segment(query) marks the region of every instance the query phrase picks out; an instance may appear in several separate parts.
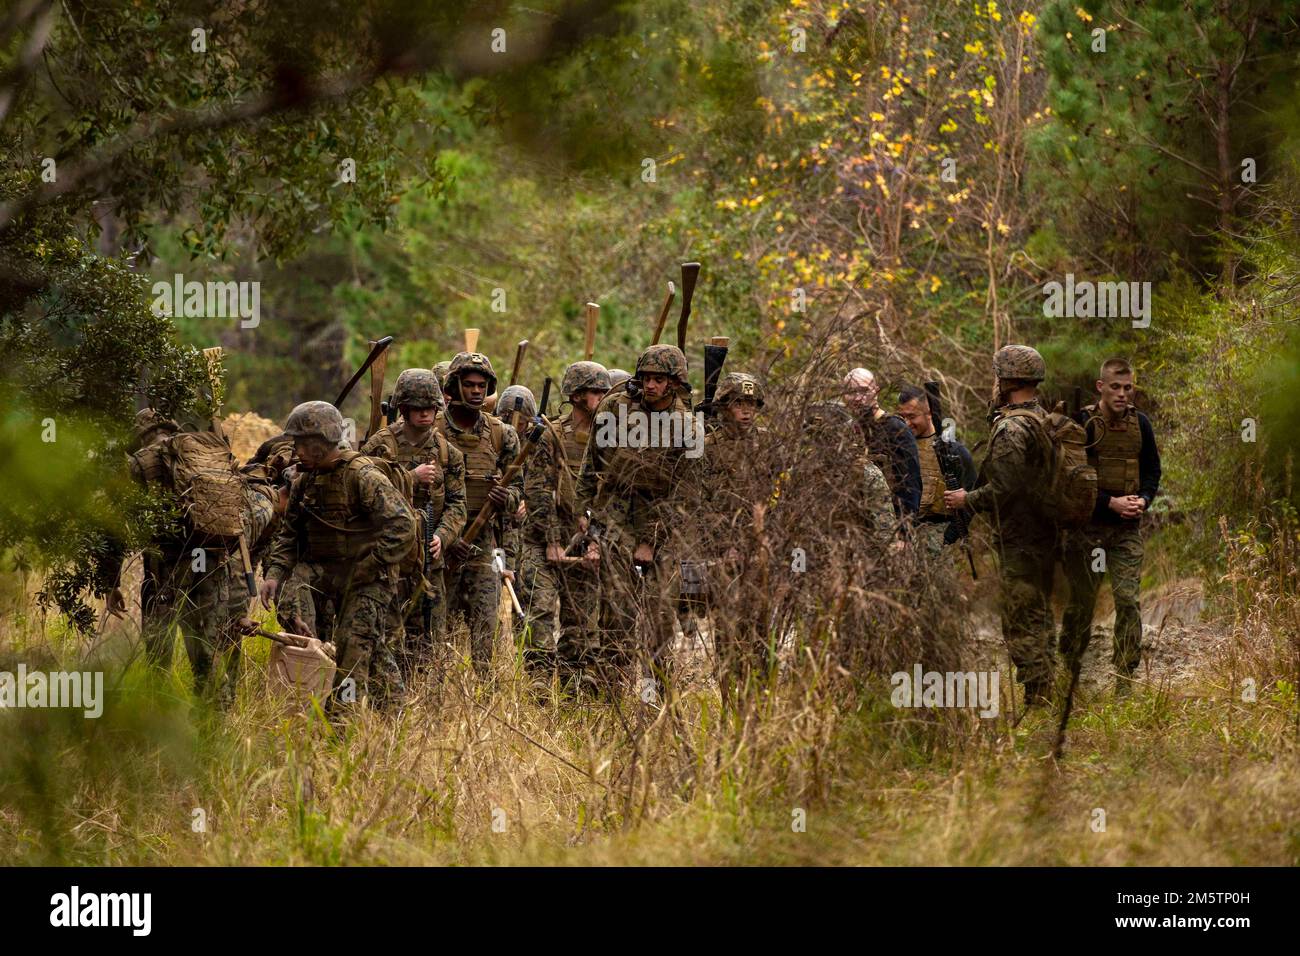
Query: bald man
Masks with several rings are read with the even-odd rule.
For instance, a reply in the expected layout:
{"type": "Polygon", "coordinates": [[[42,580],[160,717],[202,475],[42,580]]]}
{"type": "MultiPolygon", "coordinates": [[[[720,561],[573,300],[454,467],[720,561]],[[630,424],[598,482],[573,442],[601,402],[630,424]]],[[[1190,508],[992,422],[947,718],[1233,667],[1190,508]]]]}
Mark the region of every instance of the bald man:
{"type": "Polygon", "coordinates": [[[898,415],[885,412],[878,404],[880,386],[872,372],[865,368],[855,368],[845,377],[843,395],[845,403],[850,409],[867,443],[871,458],[885,475],[893,496],[895,513],[900,517],[917,514],[921,500],[922,478],[917,442],[906,422],[898,415]]]}

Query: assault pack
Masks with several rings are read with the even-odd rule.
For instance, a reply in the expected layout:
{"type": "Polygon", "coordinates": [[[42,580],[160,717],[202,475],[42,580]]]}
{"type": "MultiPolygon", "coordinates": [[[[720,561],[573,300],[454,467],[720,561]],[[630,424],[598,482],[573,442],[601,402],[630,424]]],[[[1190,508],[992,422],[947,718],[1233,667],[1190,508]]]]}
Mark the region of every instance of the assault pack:
{"type": "Polygon", "coordinates": [[[241,471],[225,437],[210,431],[181,431],[158,439],[134,454],[147,481],[157,483],[173,495],[188,528],[194,536],[212,539],[236,539],[243,531],[244,494],[247,480],[241,471]]]}
{"type": "Polygon", "coordinates": [[[1031,422],[1047,448],[1047,468],[1043,483],[1039,490],[1039,506],[1043,514],[1062,528],[1079,528],[1090,521],[1097,499],[1097,471],[1088,461],[1086,430],[1059,408],[1048,414],[1029,408],[1010,409],[1003,412],[1003,419],[1020,418],[1031,422]]]}

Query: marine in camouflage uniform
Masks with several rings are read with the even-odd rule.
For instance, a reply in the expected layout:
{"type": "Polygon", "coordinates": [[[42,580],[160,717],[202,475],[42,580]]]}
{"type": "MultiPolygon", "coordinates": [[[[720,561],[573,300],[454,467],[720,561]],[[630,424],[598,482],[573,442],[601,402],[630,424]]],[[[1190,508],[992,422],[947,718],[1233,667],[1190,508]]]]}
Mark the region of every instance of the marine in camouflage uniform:
{"type": "MultiPolygon", "coordinates": [[[[704,438],[686,399],[690,393],[685,356],[674,346],[654,345],[640,355],[633,378],[613,391],[598,405],[577,485],[578,510],[591,512],[591,527],[599,544],[602,599],[609,613],[601,638],[602,676],[609,680],[640,656],[661,690],[667,678],[668,657],[674,634],[674,609],[678,581],[674,533],[678,528],[685,492],[697,479],[704,438]],[[665,436],[661,426],[658,447],[649,447],[648,424],[654,414],[656,426],[669,425],[675,433],[665,436]]],[[[643,685],[642,698],[650,697],[643,685]]]]}
{"type": "Polygon", "coordinates": [[[324,616],[333,616],[332,636],[339,657],[332,705],[372,699],[381,704],[386,693],[402,695],[404,688],[388,645],[389,611],[400,566],[416,546],[416,519],[413,511],[376,462],[354,451],[340,449],[344,423],[336,408],[324,402],[304,402],[289,414],[284,431],[294,439],[301,470],[292,483],[284,521],[273,544],[260,594],[267,606],[278,594],[277,615],[287,630],[320,637],[324,616]]]}
{"type": "Polygon", "coordinates": [[[557,663],[566,678],[579,675],[598,648],[599,571],[597,560],[573,561],[588,554],[585,515],[577,511],[576,486],[591,427],[593,409],[610,389],[606,368],[592,361],[579,361],[567,366],[560,389],[573,408],[548,424],[530,461],[525,480],[527,514],[522,537],[519,598],[524,611],[524,662],[536,679],[547,677],[557,663]],[[557,609],[560,625],[558,637],[555,628],[557,609]]]}
{"type": "MultiPolygon", "coordinates": [[[[769,506],[780,473],[768,431],[756,423],[756,416],[765,403],[764,387],[754,375],[734,371],[723,376],[713,400],[719,425],[707,434],[701,515],[709,567],[707,602],[713,612],[710,616],[717,677],[724,702],[747,687],[751,674],[766,674],[773,662],[763,573],[765,557],[758,536],[756,512],[769,506]]],[[[888,508],[888,489],[884,497],[888,508]]]]}
{"type": "MultiPolygon", "coordinates": [[[[180,629],[198,694],[213,696],[220,705],[227,706],[234,701],[239,669],[239,639],[231,613],[232,588],[243,588],[238,550],[217,545],[185,526],[175,532],[161,536],[142,551],[144,573],[141,591],[142,624],[147,660],[164,671],[171,668],[176,628],[180,629]]],[[[159,452],[159,443],[180,431],[179,424],[147,408],[136,414],[136,451],[129,457],[130,476],[143,486],[168,487],[167,467],[159,452]]],[[[125,604],[116,590],[113,603],[120,608],[125,604]]],[[[240,516],[247,523],[247,512],[240,516]]]]}
{"type": "Polygon", "coordinates": [[[445,635],[446,603],[443,553],[462,533],[466,520],[463,454],[432,427],[437,411],[443,408],[442,390],[433,372],[425,369],[405,369],[397,378],[392,399],[402,418],[374,433],[361,448],[362,454],[387,460],[412,473],[414,483],[413,505],[420,523],[420,545],[401,568],[390,612],[391,639],[403,676],[409,681],[417,665],[427,662],[445,635]],[[424,622],[426,614],[430,620],[427,634],[424,622]]]}
{"type": "MultiPolygon", "coordinates": [[[[496,408],[502,421],[514,428],[522,446],[532,421],[537,415],[536,401],[531,390],[522,385],[516,384],[505,389],[496,403],[496,408]]],[[[531,467],[531,460],[524,470],[525,494],[518,509],[504,520],[503,547],[509,579],[513,585],[519,581],[522,561],[524,529],[529,510],[527,493],[528,477],[531,467]]]]}
{"type": "Polygon", "coordinates": [[[1037,428],[1023,417],[1027,414],[1044,421],[1047,414],[1037,399],[1037,386],[1045,376],[1045,363],[1035,349],[1020,345],[1007,345],[994,354],[993,367],[998,383],[998,405],[987,454],[975,489],[968,493],[963,488],[944,494],[949,507],[966,507],[987,517],[993,527],[994,547],[1000,559],[1001,610],[1003,636],[1025,690],[1027,705],[1046,703],[1054,678],[1054,661],[1051,649],[1054,625],[1050,603],[1057,538],[1057,524],[1041,512],[1042,491],[1046,482],[1050,448],[1044,448],[1037,428]]]}
{"type": "Polygon", "coordinates": [[[1088,461],[1097,471],[1098,495],[1092,518],[1085,527],[1066,531],[1063,542],[1063,563],[1070,595],[1062,621],[1060,653],[1071,667],[1077,664],[1089,644],[1096,599],[1104,577],[1109,576],[1115,608],[1112,661],[1117,674],[1117,692],[1125,692],[1140,662],[1142,629],[1139,600],[1143,554],[1141,519],[1158,493],[1161,474],[1160,458],[1150,420],[1132,405],[1133,373],[1127,361],[1112,359],[1103,364],[1097,385],[1102,401],[1084,408],[1073,417],[1086,428],[1088,461]]]}
{"type": "Polygon", "coordinates": [[[499,481],[518,454],[521,443],[515,431],[482,409],[484,399],[497,383],[489,358],[480,353],[461,352],[451,361],[444,390],[452,401],[436,419],[435,428],[465,456],[466,517],[470,525],[489,498],[497,505],[495,513],[472,546],[462,540],[454,545],[450,557],[452,566],[445,571],[449,614],[463,613],[469,632],[472,664],[480,680],[490,675],[501,593],[501,579],[493,565],[493,549],[503,546],[506,517],[517,512],[523,493],[523,475],[518,472],[507,487],[499,481]]]}
{"type": "Polygon", "coordinates": [[[851,496],[852,508],[842,514],[828,515],[828,528],[839,522],[845,522],[863,530],[869,543],[882,550],[888,547],[897,539],[899,520],[895,510],[895,496],[881,468],[876,464],[850,409],[842,403],[832,402],[809,406],[804,417],[804,441],[848,453],[850,470],[860,475],[859,494],[851,496]]]}

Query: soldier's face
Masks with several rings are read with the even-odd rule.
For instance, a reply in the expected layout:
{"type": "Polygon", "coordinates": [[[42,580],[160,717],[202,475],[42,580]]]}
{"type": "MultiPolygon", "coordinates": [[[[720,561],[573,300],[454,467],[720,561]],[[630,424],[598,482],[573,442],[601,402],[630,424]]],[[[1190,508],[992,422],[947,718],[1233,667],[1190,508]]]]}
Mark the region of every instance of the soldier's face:
{"type": "Polygon", "coordinates": [[[426,429],[432,426],[436,412],[436,408],[415,408],[404,405],[401,410],[402,418],[418,430],[426,429]]]}
{"type": "Polygon", "coordinates": [[[667,404],[671,399],[671,393],[672,381],[667,374],[650,372],[641,376],[642,390],[645,403],[651,407],[656,409],[667,404]]]}
{"type": "Polygon", "coordinates": [[[1123,414],[1132,402],[1134,390],[1133,377],[1131,373],[1118,374],[1111,372],[1107,372],[1104,378],[1097,381],[1096,385],[1100,398],[1100,403],[1107,409],[1117,415],[1123,414]]]}
{"type": "Polygon", "coordinates": [[[481,405],[486,398],[488,385],[488,380],[485,375],[475,372],[468,372],[460,376],[462,398],[465,403],[475,406],[481,405]]]}
{"type": "Polygon", "coordinates": [[[915,437],[920,438],[928,436],[932,427],[928,405],[923,405],[915,398],[898,406],[898,413],[905,421],[915,437]]]}
{"type": "Polygon", "coordinates": [[[570,399],[575,408],[583,408],[589,416],[594,413],[600,402],[608,393],[593,389],[586,389],[574,394],[570,399]]]}
{"type": "Polygon", "coordinates": [[[312,437],[296,438],[294,442],[295,453],[299,461],[300,466],[306,470],[315,470],[333,460],[337,455],[337,446],[318,438],[312,437]]]}
{"type": "Polygon", "coordinates": [[[725,407],[727,419],[734,424],[742,428],[747,429],[753,425],[756,419],[758,408],[756,401],[752,399],[738,399],[729,403],[725,407]]]}

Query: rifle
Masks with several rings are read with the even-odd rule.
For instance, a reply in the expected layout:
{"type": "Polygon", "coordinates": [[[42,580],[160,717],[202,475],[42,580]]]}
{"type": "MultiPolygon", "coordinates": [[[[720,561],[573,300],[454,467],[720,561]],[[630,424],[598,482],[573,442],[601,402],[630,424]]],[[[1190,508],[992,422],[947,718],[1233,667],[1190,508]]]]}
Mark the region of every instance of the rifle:
{"type": "Polygon", "coordinates": [[[428,584],[430,556],[429,552],[433,535],[433,516],[432,497],[426,503],[424,509],[426,525],[422,558],[423,562],[422,574],[425,591],[422,602],[422,633],[426,643],[431,646],[433,637],[432,628],[433,601],[428,592],[428,584]]]}
{"type": "Polygon", "coordinates": [[[509,423],[511,427],[517,430],[519,422],[519,417],[523,409],[523,396],[516,396],[513,409],[509,411],[509,423]]]}
{"type": "MultiPolygon", "coordinates": [[[[942,411],[939,382],[926,382],[924,386],[930,411],[933,430],[933,446],[945,487],[949,491],[956,490],[962,487],[962,465],[960,457],[950,443],[942,438],[942,411]]],[[[963,509],[954,512],[944,535],[944,544],[949,545],[960,541],[968,560],[973,580],[978,578],[969,544],[969,513],[963,509]]]]}
{"type": "Polygon", "coordinates": [[[713,337],[704,350],[704,399],[703,408],[706,418],[711,420],[717,416],[713,404],[719,378],[727,356],[729,344],[729,337],[713,337]]]}
{"type": "MultiPolygon", "coordinates": [[[[222,361],[225,351],[220,347],[213,347],[202,350],[211,391],[212,406],[211,431],[225,440],[229,449],[229,442],[221,425],[220,416],[224,395],[221,380],[222,361]]],[[[257,596],[254,572],[251,563],[246,535],[241,527],[237,540],[247,592],[250,598],[257,596]]]]}
{"type": "Polygon", "coordinates": [[[545,420],[549,401],[549,395],[552,385],[552,379],[549,377],[545,377],[541,399],[538,408],[538,413],[541,418],[545,420]]]}
{"type": "Polygon", "coordinates": [[[652,342],[651,344],[658,344],[670,309],[675,297],[676,290],[673,281],[668,281],[668,292],[655,326],[652,342]]]}
{"type": "Polygon", "coordinates": [[[340,409],[353,388],[360,379],[389,347],[393,341],[393,336],[386,336],[372,343],[372,348],[367,358],[343,388],[334,403],[335,407],[340,409]]]}
{"type": "Polygon", "coordinates": [[[512,386],[516,384],[522,367],[524,356],[529,344],[528,340],[520,340],[517,346],[517,350],[508,385],[512,386]]]}
{"type": "Polygon", "coordinates": [[[701,268],[698,262],[689,262],[681,264],[681,273],[683,288],[683,299],[681,311],[677,327],[677,347],[684,353],[688,323],[695,286],[701,268]]]}
{"type": "MultiPolygon", "coordinates": [[[[540,416],[533,420],[533,424],[527,435],[526,440],[515,459],[508,467],[500,480],[501,485],[508,485],[523,468],[541,440],[544,430],[544,425],[540,416]]],[[[460,541],[472,547],[475,541],[496,511],[496,504],[489,499],[483,505],[471,523],[462,535],[460,541]]],[[[449,567],[456,564],[449,554],[447,562],[449,567]]]]}
{"type": "Polygon", "coordinates": [[[589,301],[586,305],[586,330],[584,354],[586,360],[591,361],[594,354],[594,345],[600,309],[600,305],[589,301]]]}
{"type": "Polygon", "coordinates": [[[476,328],[468,328],[464,330],[464,351],[472,353],[476,351],[480,330],[476,328]]]}

